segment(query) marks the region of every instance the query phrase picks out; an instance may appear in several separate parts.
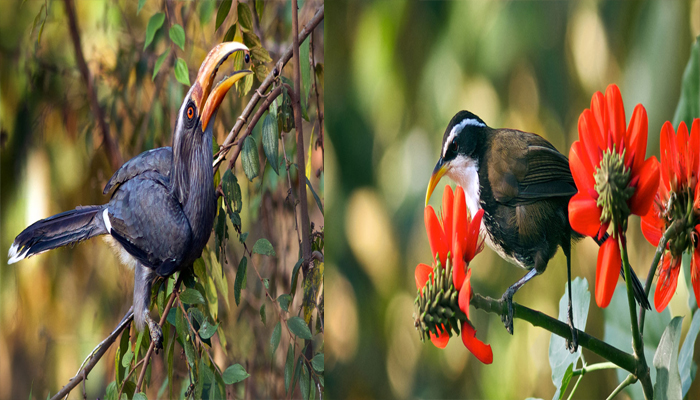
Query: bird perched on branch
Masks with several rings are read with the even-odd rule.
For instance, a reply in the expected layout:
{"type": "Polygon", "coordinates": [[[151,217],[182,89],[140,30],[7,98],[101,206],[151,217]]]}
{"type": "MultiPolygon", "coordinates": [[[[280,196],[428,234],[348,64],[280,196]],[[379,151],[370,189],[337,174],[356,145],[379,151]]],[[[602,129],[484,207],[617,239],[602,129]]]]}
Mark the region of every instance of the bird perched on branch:
{"type": "MultiPolygon", "coordinates": [[[[519,288],[535,276],[544,272],[549,261],[561,246],[567,259],[569,294],[568,316],[573,340],[568,347],[573,353],[577,347],[577,335],[573,325],[571,302],[571,241],[580,239],[584,236],[572,230],[568,218],[568,201],[577,191],[569,166],[568,159],[546,140],[536,134],[508,129],[494,129],[489,127],[477,116],[467,111],[460,111],[452,119],[444,132],[441,155],[433,172],[427,189],[426,206],[435,186],[445,174],[464,188],[467,206],[472,216],[480,209],[484,210],[481,228],[487,244],[504,259],[528,271],[525,276],[508,288],[502,297],[507,309],[502,318],[508,332],[513,333],[513,315],[512,298],[519,288]]],[[[635,299],[645,308],[650,308],[643,286],[632,270],[635,299]]],[[[596,242],[600,245],[607,239],[607,235],[596,242]]],[[[624,271],[621,266],[621,273],[624,279],[624,271]]]]}
{"type": "Polygon", "coordinates": [[[185,97],[177,115],[172,146],[147,151],[126,162],[107,182],[103,194],[114,190],[110,200],[105,205],[86,206],[52,216],[34,223],[16,237],[9,251],[9,264],[52,249],[77,243],[99,235],[106,235],[124,263],[134,267],[134,319],[140,331],[147,323],[153,340],[157,347],[163,342],[161,328],[149,315],[151,284],[157,276],[167,277],[189,266],[199,257],[210,236],[216,214],[216,200],[212,168],[212,136],[215,117],[222,100],[234,83],[252,72],[248,70],[237,71],[214,86],[213,82],[220,65],[232,54],[239,51],[245,52],[245,60],[249,62],[248,47],[236,42],[225,42],[214,47],[203,62],[194,83],[185,97]]]}

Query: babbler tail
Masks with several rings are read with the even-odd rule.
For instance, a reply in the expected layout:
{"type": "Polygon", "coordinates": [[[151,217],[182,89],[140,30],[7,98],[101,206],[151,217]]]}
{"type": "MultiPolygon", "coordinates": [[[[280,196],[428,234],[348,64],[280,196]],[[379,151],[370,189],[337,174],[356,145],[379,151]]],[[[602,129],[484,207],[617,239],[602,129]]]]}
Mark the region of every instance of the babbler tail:
{"type": "MultiPolygon", "coordinates": [[[[644,290],[644,287],[632,268],[630,268],[630,271],[632,279],[632,284],[634,296],[638,303],[647,310],[651,310],[651,306],[644,290]]],[[[593,238],[600,247],[610,235],[605,233],[600,241],[595,237],[593,238]]],[[[625,267],[621,266],[620,273],[624,281],[625,278],[624,273],[624,268],[625,267]]]]}
{"type": "Polygon", "coordinates": [[[8,253],[8,265],[31,256],[66,245],[74,244],[98,235],[107,233],[101,214],[105,206],[81,206],[73,210],[61,213],[36,222],[27,228],[16,237],[8,253]]]}

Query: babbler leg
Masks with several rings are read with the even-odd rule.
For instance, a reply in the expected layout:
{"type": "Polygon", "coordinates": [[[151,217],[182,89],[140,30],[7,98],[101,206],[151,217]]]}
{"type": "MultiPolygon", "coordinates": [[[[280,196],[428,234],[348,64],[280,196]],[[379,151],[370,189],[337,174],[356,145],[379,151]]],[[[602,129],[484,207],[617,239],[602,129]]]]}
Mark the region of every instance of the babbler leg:
{"type": "Polygon", "coordinates": [[[568,349],[571,353],[575,353],[577,351],[578,345],[577,329],[574,326],[573,320],[572,301],[571,275],[570,244],[570,239],[567,238],[562,245],[562,248],[565,254],[567,261],[568,287],[568,295],[569,299],[568,306],[568,324],[571,331],[572,339],[570,342],[567,338],[566,344],[568,349]]]}
{"type": "Polygon", "coordinates": [[[155,349],[162,349],[162,331],[158,323],[151,319],[149,312],[151,293],[151,285],[156,276],[153,271],[137,262],[134,273],[134,319],[138,330],[142,331],[146,323],[149,328],[151,338],[155,345],[155,349]]]}
{"type": "Polygon", "coordinates": [[[508,332],[512,335],[513,333],[513,312],[512,297],[524,284],[530,280],[535,276],[539,274],[536,268],[532,268],[534,269],[529,270],[525,276],[509,287],[503,295],[501,300],[506,302],[507,309],[506,313],[502,314],[501,318],[508,332]]]}

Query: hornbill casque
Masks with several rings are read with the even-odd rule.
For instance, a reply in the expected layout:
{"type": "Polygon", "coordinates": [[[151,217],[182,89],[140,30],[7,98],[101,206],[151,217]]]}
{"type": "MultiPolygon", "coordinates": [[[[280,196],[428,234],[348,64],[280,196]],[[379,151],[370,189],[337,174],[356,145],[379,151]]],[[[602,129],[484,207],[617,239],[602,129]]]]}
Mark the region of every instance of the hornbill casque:
{"type": "MultiPolygon", "coordinates": [[[[439,180],[446,175],[464,188],[467,206],[472,216],[480,209],[485,210],[480,228],[486,243],[505,260],[527,270],[525,276],[509,287],[502,297],[507,309],[502,318],[508,332],[513,334],[513,314],[512,297],[523,285],[535,276],[544,272],[549,261],[561,246],[567,260],[569,295],[568,317],[573,339],[568,346],[573,353],[577,347],[577,333],[573,324],[571,289],[571,243],[585,237],[571,228],[568,216],[568,205],[570,198],[578,192],[570,170],[568,159],[546,140],[538,135],[513,129],[495,129],[488,126],[479,117],[468,111],[460,111],[452,119],[444,132],[440,156],[429,181],[426,197],[426,205],[439,180]]],[[[635,299],[643,308],[651,309],[642,284],[634,272],[630,269],[635,299]]],[[[608,238],[607,233],[601,238],[594,238],[600,246],[608,238]]],[[[621,265],[620,274],[624,277],[624,270],[621,265]]]]}
{"type": "Polygon", "coordinates": [[[62,246],[71,245],[103,234],[118,254],[122,262],[134,268],[134,319],[139,330],[148,325],[153,342],[159,347],[163,341],[160,327],[149,315],[151,284],[157,276],[167,277],[189,266],[199,257],[210,236],[216,214],[216,195],[213,183],[213,161],[212,140],[214,121],[222,100],[234,83],[252,72],[248,70],[236,71],[212,88],[217,71],[223,62],[232,54],[239,51],[245,52],[245,61],[249,61],[248,47],[238,42],[225,42],[214,47],[202,63],[195,81],[186,95],[177,115],[173,137],[172,147],[164,147],[146,151],[126,162],[107,183],[102,194],[114,190],[108,203],[103,205],[84,206],[35,222],[16,237],[9,251],[9,264],[62,246]]]}

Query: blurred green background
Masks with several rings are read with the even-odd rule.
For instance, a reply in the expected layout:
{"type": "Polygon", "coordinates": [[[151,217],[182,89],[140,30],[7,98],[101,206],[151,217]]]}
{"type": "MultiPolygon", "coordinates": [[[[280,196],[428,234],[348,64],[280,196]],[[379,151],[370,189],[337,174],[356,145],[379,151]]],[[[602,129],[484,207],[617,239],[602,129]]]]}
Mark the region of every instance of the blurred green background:
{"type": "MultiPolygon", "coordinates": [[[[327,80],[326,123],[330,139],[326,149],[328,237],[327,280],[329,284],[327,350],[328,396],[346,398],[499,398],[552,397],[554,390],[548,358],[549,333],[516,319],[514,337],[507,334],[498,316],[478,311],[471,314],[478,336],[493,346],[494,364],[483,366],[456,339],[444,351],[420,342],[412,323],[415,265],[431,260],[423,220],[423,207],[427,183],[438,156],[444,129],[457,110],[469,109],[493,127],[510,127],[541,134],[565,154],[577,136],[577,121],[595,91],[604,91],[609,83],[619,84],[628,118],[637,102],[645,105],[649,118],[649,155],[658,154],[658,134],[664,121],[672,120],[679,97],[681,78],[694,38],[700,34],[700,1],[536,1],[373,2],[336,0],[327,3],[327,80]]],[[[515,301],[556,317],[566,281],[565,259],[560,251],[551,261],[546,273],[524,286],[515,297],[515,301]]],[[[488,247],[472,262],[474,291],[497,298],[525,272],[504,262],[488,247]]],[[[641,235],[638,217],[630,220],[631,263],[644,280],[654,251],[641,235]]],[[[606,398],[618,384],[614,370],[587,374],[575,397],[606,398]]],[[[590,238],[574,246],[572,275],[586,277],[593,290],[597,246],[590,238]]],[[[676,295],[669,308],[671,315],[684,315],[684,333],[690,322],[688,286],[682,275],[676,295]]],[[[604,314],[592,302],[586,332],[604,338],[604,314]]],[[[443,185],[453,183],[443,178],[430,203],[439,208],[443,185]]],[[[688,397],[700,399],[700,384],[695,382],[688,397]]],[[[587,363],[602,361],[585,349],[587,363]]]]}
{"type": "MultiPolygon", "coordinates": [[[[101,191],[112,173],[97,124],[89,105],[86,87],[77,66],[63,1],[3,0],[0,20],[0,399],[46,398],[47,393],[54,394],[73,377],[89,352],[113,330],[132,304],[133,272],[121,264],[108,245],[98,238],[71,248],[61,248],[8,266],[6,255],[13,240],[28,224],[79,205],[102,204],[109,199],[101,191]]],[[[145,1],[139,13],[137,0],[75,0],[75,8],[85,59],[93,76],[98,99],[124,161],[146,150],[171,144],[176,114],[189,87],[177,81],[172,68],[179,57],[188,65],[190,83],[194,80],[200,65],[211,48],[222,41],[237,19],[237,1],[216,30],[217,11],[222,1],[145,1]],[[143,46],[150,17],[162,11],[166,19],[150,45],[143,46]],[[186,35],[184,50],[172,43],[168,28],[180,23],[186,35]],[[156,77],[152,78],[156,61],[164,52],[169,52],[156,77]]],[[[269,279],[271,296],[290,292],[291,272],[299,256],[294,211],[288,200],[288,179],[264,164],[259,177],[250,183],[243,173],[239,159],[234,170],[242,189],[244,206],[241,215],[243,230],[249,232],[248,246],[263,236],[273,244],[277,257],[254,256],[248,264],[248,284],[239,306],[234,300],[234,279],[243,248],[229,224],[228,262],[222,267],[230,289],[227,300],[218,296],[220,327],[227,340],[212,339],[211,355],[222,370],[234,363],[242,364],[252,377],[230,389],[235,397],[284,397],[284,369],[286,350],[271,354],[269,339],[279,316],[268,303],[267,322],[261,321],[260,306],[266,303],[264,287],[250,266],[254,264],[262,276],[269,279]]],[[[291,45],[291,2],[265,1],[262,19],[253,11],[255,31],[275,63],[291,45]]],[[[315,99],[309,102],[311,123],[304,122],[305,144],[309,158],[311,183],[323,199],[323,149],[310,141],[312,130],[316,141],[319,133],[315,99]]],[[[221,144],[252,95],[231,91],[220,106],[213,135],[221,144]]],[[[104,397],[106,385],[114,379],[116,343],[90,373],[86,385],[88,398],[104,397]]],[[[167,374],[162,352],[152,360],[152,384],[145,392],[154,399],[167,374]]],[[[188,378],[186,362],[179,346],[175,350],[174,395],[179,396],[188,378]]],[[[302,28],[322,4],[322,0],[300,1],[299,23],[302,28]]],[[[323,63],[323,23],[314,32],[315,62],[323,63]]],[[[318,230],[324,226],[323,216],[308,192],[310,218],[318,230]]],[[[217,81],[235,69],[232,57],[220,67],[217,81]]],[[[285,135],[287,156],[295,155],[295,135],[285,135]]],[[[288,348],[290,335],[283,334],[279,348],[288,348]]],[[[71,393],[70,398],[81,398],[82,384],[71,393]]],[[[261,144],[259,123],[252,136],[261,144]]],[[[302,298],[298,295],[290,310],[299,308],[302,298]]],[[[290,63],[281,73],[291,78],[290,63]]],[[[291,181],[298,179],[297,169],[292,169],[291,181]]],[[[254,0],[242,2],[253,10],[254,0]]],[[[255,78],[252,88],[260,86],[259,78],[255,78]]],[[[322,105],[323,88],[319,85],[322,105]]]]}

